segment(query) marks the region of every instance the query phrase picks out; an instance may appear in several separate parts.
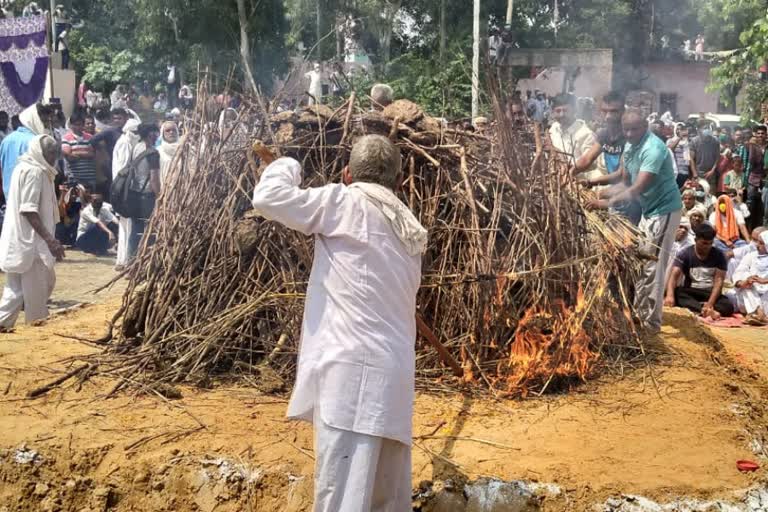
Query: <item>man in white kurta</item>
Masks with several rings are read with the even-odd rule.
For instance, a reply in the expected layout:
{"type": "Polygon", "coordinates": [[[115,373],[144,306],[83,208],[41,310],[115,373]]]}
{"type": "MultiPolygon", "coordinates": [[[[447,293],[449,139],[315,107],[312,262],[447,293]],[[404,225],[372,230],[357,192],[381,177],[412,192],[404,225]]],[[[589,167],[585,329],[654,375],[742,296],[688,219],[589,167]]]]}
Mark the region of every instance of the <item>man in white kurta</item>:
{"type": "MultiPolygon", "coordinates": [[[[131,163],[136,145],[140,142],[140,138],[137,132],[140,122],[135,119],[129,119],[125,124],[123,128],[123,133],[115,144],[112,160],[112,175],[114,181],[119,172],[131,163]]],[[[118,223],[118,238],[116,264],[117,269],[121,269],[130,262],[130,256],[128,248],[128,242],[132,228],[131,219],[126,217],[120,216],[118,223]]]]}
{"type": "Polygon", "coordinates": [[[54,182],[56,171],[53,166],[58,154],[58,146],[55,140],[47,135],[39,135],[30,140],[28,151],[19,158],[12,176],[0,241],[0,267],[6,274],[6,282],[0,302],[0,328],[7,330],[14,326],[20,312],[24,308],[26,322],[30,323],[48,317],[47,303],[55,284],[54,262],[64,256],[63,248],[54,237],[55,226],[59,219],[54,182]]]}
{"type": "Polygon", "coordinates": [[[421,270],[421,253],[426,249],[426,232],[408,209],[392,192],[400,180],[400,152],[387,138],[373,135],[361,138],[352,149],[349,166],[344,172],[344,183],[301,189],[301,164],[290,158],[279,158],[264,171],[254,193],[253,204],[259,215],[315,237],[314,261],[307,290],[296,381],[287,416],[315,424],[315,512],[405,512],[411,510],[411,486],[410,463],[415,363],[415,310],[421,270]]]}
{"type": "Polygon", "coordinates": [[[768,231],[763,231],[759,236],[759,240],[757,244],[757,249],[744,256],[734,275],[735,284],[738,291],[739,301],[744,307],[746,311],[745,323],[759,326],[768,325],[768,251],[765,247],[768,243],[768,231]]]}

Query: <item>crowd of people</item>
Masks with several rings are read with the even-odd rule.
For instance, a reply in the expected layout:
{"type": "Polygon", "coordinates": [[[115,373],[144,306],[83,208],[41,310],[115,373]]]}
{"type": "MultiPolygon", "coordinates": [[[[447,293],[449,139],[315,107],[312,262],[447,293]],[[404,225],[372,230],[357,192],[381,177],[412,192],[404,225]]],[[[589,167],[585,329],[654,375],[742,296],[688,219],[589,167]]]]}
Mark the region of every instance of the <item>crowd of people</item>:
{"type": "Polygon", "coordinates": [[[768,222],[768,186],[766,182],[768,131],[765,120],[752,126],[729,129],[719,127],[702,115],[692,123],[675,122],[670,114],[645,116],[639,109],[626,107],[624,95],[612,91],[601,99],[602,122],[597,129],[577,116],[577,107],[573,96],[564,94],[548,99],[537,93],[524,104],[518,95],[511,103],[509,116],[548,125],[547,142],[570,175],[597,191],[598,199],[588,207],[606,208],[623,215],[645,235],[649,259],[642,280],[636,285],[637,311],[647,311],[645,319],[650,327],[661,327],[661,304],[684,307],[712,320],[741,313],[746,324],[759,326],[768,325],[768,256],[765,246],[768,236],[764,229],[768,222]]]}
{"type": "Polygon", "coordinates": [[[0,199],[4,215],[0,237],[0,266],[8,275],[5,293],[0,301],[0,329],[11,329],[22,307],[29,323],[45,316],[45,306],[52,289],[48,280],[43,282],[43,274],[53,276],[53,262],[63,257],[65,248],[100,256],[115,255],[115,269],[120,271],[131,261],[140,246],[147,220],[151,215],[165,177],[179,146],[185,113],[195,105],[190,87],[185,86],[176,91],[179,107],[151,102],[143,94],[133,101],[133,88],[118,86],[108,100],[92,92],[82,83],[78,95],[78,106],[67,120],[59,103],[37,103],[24,110],[15,120],[0,111],[0,167],[3,179],[0,199]],[[48,160],[52,147],[56,148],[54,159],[48,160]],[[141,115],[153,121],[142,122],[141,115]]]}

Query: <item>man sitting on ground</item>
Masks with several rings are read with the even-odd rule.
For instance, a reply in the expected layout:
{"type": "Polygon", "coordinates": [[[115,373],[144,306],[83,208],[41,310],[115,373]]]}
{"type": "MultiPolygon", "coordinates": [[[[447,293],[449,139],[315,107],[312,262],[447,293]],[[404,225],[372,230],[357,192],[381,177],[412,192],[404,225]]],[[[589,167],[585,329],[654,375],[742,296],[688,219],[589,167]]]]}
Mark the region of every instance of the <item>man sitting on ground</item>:
{"type": "Polygon", "coordinates": [[[685,308],[716,321],[722,316],[731,316],[734,312],[734,308],[730,301],[722,293],[727,267],[726,256],[714,247],[715,231],[713,227],[708,224],[702,224],[695,230],[695,244],[679,252],[675,259],[672,270],[667,282],[665,305],[685,308]],[[684,277],[683,286],[677,286],[680,277],[684,277]]]}
{"type": "Polygon", "coordinates": [[[768,325],[768,284],[768,251],[765,246],[768,242],[768,231],[762,231],[758,238],[756,249],[745,256],[738,267],[734,275],[735,285],[738,291],[739,303],[744,305],[746,313],[745,323],[749,325],[763,326],[768,325]]]}
{"type": "Polygon", "coordinates": [[[97,255],[105,255],[116,240],[116,235],[118,228],[118,222],[109,203],[105,203],[101,194],[92,194],[90,203],[81,211],[77,234],[76,247],[86,253],[97,255]]]}
{"type": "Polygon", "coordinates": [[[296,382],[288,409],[289,417],[313,422],[315,433],[315,511],[356,512],[375,510],[402,511],[411,510],[411,451],[414,390],[416,296],[421,278],[421,256],[427,244],[427,233],[405,204],[393,192],[402,181],[400,150],[386,137],[368,134],[353,145],[348,166],[343,170],[343,184],[331,184],[318,188],[301,188],[302,166],[291,158],[279,158],[263,171],[255,190],[252,203],[257,214],[315,238],[314,260],[307,290],[296,382]]]}

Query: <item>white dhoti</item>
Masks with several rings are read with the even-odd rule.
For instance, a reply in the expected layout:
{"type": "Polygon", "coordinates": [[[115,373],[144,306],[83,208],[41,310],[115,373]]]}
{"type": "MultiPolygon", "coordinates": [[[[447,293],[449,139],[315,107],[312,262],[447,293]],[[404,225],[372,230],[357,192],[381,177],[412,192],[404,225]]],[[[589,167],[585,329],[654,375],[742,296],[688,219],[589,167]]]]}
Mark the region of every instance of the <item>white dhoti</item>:
{"type": "Polygon", "coordinates": [[[131,232],[131,218],[120,217],[118,221],[118,226],[119,228],[118,235],[117,254],[116,265],[127,265],[130,259],[129,254],[129,240],[131,232]]]}
{"type": "Polygon", "coordinates": [[[768,314],[768,285],[753,285],[752,287],[739,290],[739,298],[747,314],[754,314],[758,308],[762,308],[763,313],[768,314]]]}
{"type": "Polygon", "coordinates": [[[649,217],[643,216],[638,227],[645,236],[644,245],[642,250],[645,255],[657,259],[656,261],[650,260],[644,263],[636,288],[635,308],[637,313],[652,332],[658,332],[662,326],[663,301],[665,290],[665,278],[672,247],[675,237],[675,233],[679,225],[681,217],[681,211],[677,210],[667,214],[649,217]]]}
{"type": "Polygon", "coordinates": [[[10,328],[14,326],[19,314],[23,307],[25,314],[25,320],[28,324],[48,317],[47,302],[51,295],[56,281],[54,268],[45,265],[42,260],[37,258],[29,270],[21,274],[10,272],[6,274],[6,282],[0,302],[0,326],[10,328]]]}
{"type": "Polygon", "coordinates": [[[411,498],[411,447],[394,440],[334,428],[321,421],[315,407],[314,422],[316,463],[315,468],[314,512],[408,512],[412,511],[411,498]]]}

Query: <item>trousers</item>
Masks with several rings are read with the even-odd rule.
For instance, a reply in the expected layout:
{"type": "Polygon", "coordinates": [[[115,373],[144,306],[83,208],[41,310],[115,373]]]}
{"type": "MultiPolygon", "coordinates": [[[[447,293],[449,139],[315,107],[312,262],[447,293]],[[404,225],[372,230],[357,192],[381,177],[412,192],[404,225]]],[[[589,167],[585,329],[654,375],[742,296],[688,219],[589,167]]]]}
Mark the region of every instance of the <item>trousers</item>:
{"type": "Polygon", "coordinates": [[[644,263],[636,286],[635,305],[636,312],[652,333],[661,330],[663,309],[663,299],[665,291],[665,282],[666,272],[671,253],[675,233],[681,218],[681,211],[677,210],[664,215],[647,217],[644,214],[638,226],[645,238],[643,242],[642,253],[657,259],[650,259],[644,263]]]}
{"type": "Polygon", "coordinates": [[[27,272],[21,273],[7,273],[5,286],[0,301],[0,326],[10,328],[14,326],[23,307],[25,314],[25,320],[27,324],[47,318],[48,314],[47,302],[51,295],[56,281],[54,269],[47,267],[39,257],[27,272]]]}
{"type": "MultiPolygon", "coordinates": [[[[696,313],[701,313],[704,303],[708,302],[712,289],[701,289],[686,287],[677,287],[675,290],[675,302],[678,307],[685,308],[696,313]]],[[[734,305],[726,296],[721,294],[715,303],[714,308],[721,316],[728,317],[733,315],[735,311],[734,305]]]]}
{"type": "Polygon", "coordinates": [[[126,265],[130,262],[129,249],[129,240],[131,232],[131,219],[129,218],[121,217],[118,222],[119,229],[118,234],[117,254],[116,265],[126,265]]]}
{"type": "Polygon", "coordinates": [[[744,305],[747,314],[755,313],[758,308],[762,309],[763,313],[768,314],[768,290],[765,290],[765,285],[759,286],[753,286],[750,288],[742,289],[738,290],[739,299],[744,305]]]}
{"type": "Polygon", "coordinates": [[[315,452],[316,456],[314,486],[314,512],[408,512],[412,511],[411,498],[411,447],[394,440],[333,428],[321,420],[317,405],[314,414],[315,452]]]}

